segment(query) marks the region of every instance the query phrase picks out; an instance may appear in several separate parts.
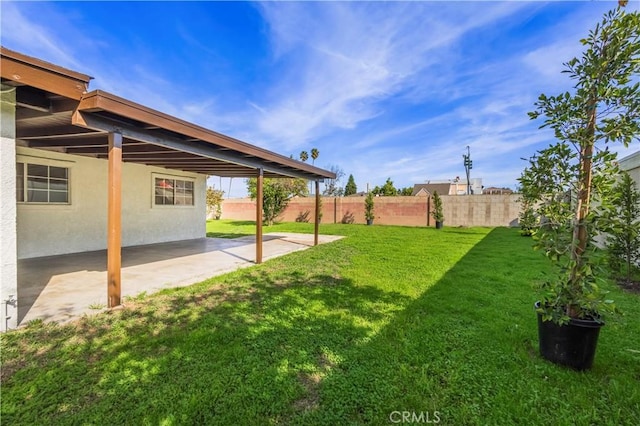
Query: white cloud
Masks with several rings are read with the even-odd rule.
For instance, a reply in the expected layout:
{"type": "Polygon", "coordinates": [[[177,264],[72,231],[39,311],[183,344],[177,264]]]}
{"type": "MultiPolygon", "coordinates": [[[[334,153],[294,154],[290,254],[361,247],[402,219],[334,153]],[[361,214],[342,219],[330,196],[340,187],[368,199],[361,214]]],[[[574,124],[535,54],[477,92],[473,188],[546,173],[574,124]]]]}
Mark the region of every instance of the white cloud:
{"type": "Polygon", "coordinates": [[[273,87],[266,99],[254,102],[263,112],[258,121],[259,131],[269,139],[283,140],[283,146],[290,148],[304,146],[336,129],[349,129],[386,112],[380,101],[422,84],[421,72],[438,63],[439,57],[448,55],[446,48],[463,37],[467,32],[515,13],[522,5],[507,3],[482,5],[482,13],[473,5],[463,8],[439,4],[437,8],[432,4],[389,4],[323,3],[319,5],[300,3],[260,3],[261,10],[270,27],[274,49],[274,61],[286,64],[287,69],[280,82],[273,87]]]}
{"type": "MultiPolygon", "coordinates": [[[[570,88],[567,78],[560,73],[562,63],[582,51],[578,42],[609,5],[579,2],[561,14],[556,24],[546,24],[538,30],[521,32],[519,27],[554,5],[539,3],[505,2],[456,3],[380,2],[263,2],[256,5],[266,24],[265,45],[272,49],[253,64],[246,60],[262,78],[250,88],[230,86],[222,94],[214,82],[181,80],[175,57],[153,51],[155,41],[146,38],[142,28],[134,43],[123,44],[109,26],[100,27],[100,20],[56,11],[57,3],[44,3],[46,20],[31,3],[22,4],[2,2],[2,40],[9,47],[95,76],[91,88],[100,88],[143,104],[286,155],[316,146],[322,151],[318,165],[337,164],[360,183],[382,184],[388,176],[400,187],[428,179],[452,178],[463,173],[461,156],[466,145],[471,145],[475,176],[484,178],[487,185],[513,185],[523,166],[519,158],[529,156],[550,137],[548,133],[537,130],[539,123],[529,121],[527,115],[540,92],[553,93],[570,88]],[[511,29],[523,39],[509,39],[509,46],[501,46],[497,39],[511,29]]],[[[166,28],[166,33],[199,54],[189,54],[189,61],[204,55],[208,61],[223,60],[214,46],[193,35],[190,28],[177,23],[175,28],[166,28]]],[[[228,72],[244,73],[228,61],[228,72]]],[[[193,62],[193,67],[207,67],[204,63],[193,62]]],[[[234,180],[234,195],[239,182],[234,180]]]]}
{"type": "MultiPolygon", "coordinates": [[[[10,46],[16,50],[30,52],[32,55],[66,67],[79,68],[81,64],[62,46],[66,46],[57,36],[54,29],[47,28],[32,21],[29,17],[25,16],[24,9],[33,10],[33,6],[3,1],[0,6],[2,14],[1,37],[3,45],[10,46]]],[[[42,3],[39,13],[44,12],[50,16],[52,22],[60,22],[60,17],[51,10],[47,10],[48,6],[42,3]]]]}

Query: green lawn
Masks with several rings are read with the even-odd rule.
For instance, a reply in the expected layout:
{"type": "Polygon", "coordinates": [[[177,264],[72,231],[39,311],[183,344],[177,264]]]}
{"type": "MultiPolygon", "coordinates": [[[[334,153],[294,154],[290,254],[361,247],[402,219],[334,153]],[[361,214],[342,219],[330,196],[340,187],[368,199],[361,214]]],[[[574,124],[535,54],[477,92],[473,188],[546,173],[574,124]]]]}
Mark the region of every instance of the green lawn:
{"type": "MultiPolygon", "coordinates": [[[[189,287],[130,300],[124,310],[94,316],[66,326],[36,324],[2,336],[2,377],[1,412],[3,424],[220,424],[224,425],[301,424],[391,424],[391,413],[409,411],[439,419],[441,424],[640,425],[640,297],[611,287],[613,297],[626,315],[602,328],[594,369],[581,374],[542,361],[538,355],[532,283],[543,279],[548,263],[516,229],[458,228],[435,229],[356,225],[321,225],[322,233],[343,235],[347,238],[277,259],[189,287]]],[[[253,233],[253,223],[218,221],[207,224],[209,233],[230,237],[253,233]]],[[[264,231],[312,232],[312,224],[279,224],[264,231]]]]}

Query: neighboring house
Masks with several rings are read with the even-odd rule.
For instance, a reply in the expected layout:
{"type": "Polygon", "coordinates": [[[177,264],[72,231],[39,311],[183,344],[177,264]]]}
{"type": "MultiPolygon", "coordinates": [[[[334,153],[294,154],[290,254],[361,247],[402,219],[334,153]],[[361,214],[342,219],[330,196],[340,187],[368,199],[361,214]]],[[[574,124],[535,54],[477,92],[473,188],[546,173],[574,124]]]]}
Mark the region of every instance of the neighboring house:
{"type": "MultiPolygon", "coordinates": [[[[91,77],[0,47],[1,93],[0,194],[0,271],[2,316],[0,330],[16,327],[16,316],[9,310],[20,302],[17,284],[17,260],[21,259],[108,249],[109,307],[120,304],[120,247],[200,238],[205,237],[205,193],[207,176],[240,177],[297,177],[318,181],[327,178],[336,178],[334,174],[215,132],[99,90],[87,91],[91,77]]],[[[261,262],[261,248],[256,251],[256,261],[261,262]]],[[[257,236],[257,246],[261,246],[261,229],[257,236]]],[[[261,203],[257,203],[256,214],[261,215],[261,203]]]]}
{"type": "Polygon", "coordinates": [[[412,196],[430,196],[437,191],[439,195],[455,195],[455,192],[452,193],[453,187],[452,183],[428,183],[424,184],[415,184],[413,189],[412,196]]]}
{"type": "MultiPolygon", "coordinates": [[[[413,189],[412,196],[427,196],[432,195],[434,191],[437,191],[439,195],[467,195],[467,181],[457,178],[450,180],[432,180],[422,184],[415,184],[413,189]]],[[[472,194],[478,195],[483,193],[481,178],[470,178],[472,194]]]]}
{"type": "Polygon", "coordinates": [[[640,189],[640,151],[623,158],[619,160],[619,164],[620,168],[630,174],[631,178],[635,181],[637,187],[640,189]]]}
{"type": "Polygon", "coordinates": [[[513,194],[512,190],[508,188],[489,187],[487,188],[483,188],[483,190],[482,194],[485,195],[508,195],[513,194]]]}

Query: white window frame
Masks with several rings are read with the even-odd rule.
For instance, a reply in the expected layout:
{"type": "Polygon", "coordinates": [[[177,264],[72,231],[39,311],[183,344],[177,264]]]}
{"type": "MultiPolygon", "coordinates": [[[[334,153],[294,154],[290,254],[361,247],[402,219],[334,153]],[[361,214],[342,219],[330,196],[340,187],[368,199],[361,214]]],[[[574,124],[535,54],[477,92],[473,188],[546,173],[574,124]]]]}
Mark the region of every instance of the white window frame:
{"type": "MultiPolygon", "coordinates": [[[[32,160],[29,158],[16,158],[16,203],[23,205],[40,205],[45,206],[49,205],[68,206],[72,204],[71,191],[72,173],[72,169],[67,162],[61,164],[57,162],[32,160]],[[47,197],[49,200],[51,192],[62,192],[64,191],[51,190],[50,186],[51,180],[50,171],[50,167],[62,168],[66,170],[67,177],[66,178],[67,188],[66,192],[67,196],[67,201],[28,201],[29,187],[28,188],[29,165],[48,167],[48,173],[47,180],[48,186],[47,191],[47,197]],[[23,200],[18,201],[17,196],[18,183],[17,180],[17,172],[18,164],[23,164],[22,187],[23,200]]],[[[55,180],[66,180],[64,179],[52,178],[55,180]]]]}
{"type": "Polygon", "coordinates": [[[181,175],[173,175],[167,174],[151,173],[151,204],[153,208],[167,209],[186,208],[192,209],[196,207],[196,179],[181,175]],[[192,204],[175,204],[175,191],[174,194],[174,204],[160,204],[156,203],[156,179],[162,179],[173,180],[175,185],[175,181],[189,182],[192,186],[192,204]]]}

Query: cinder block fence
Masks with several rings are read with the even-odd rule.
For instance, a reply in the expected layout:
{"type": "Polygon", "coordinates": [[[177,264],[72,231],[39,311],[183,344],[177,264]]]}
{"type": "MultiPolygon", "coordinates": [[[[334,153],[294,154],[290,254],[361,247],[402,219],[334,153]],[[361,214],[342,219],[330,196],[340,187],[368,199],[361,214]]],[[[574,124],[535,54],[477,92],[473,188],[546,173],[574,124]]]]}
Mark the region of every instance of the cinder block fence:
{"type": "MultiPolygon", "coordinates": [[[[520,207],[517,194],[503,195],[442,196],[446,226],[518,226],[518,218],[520,207]]],[[[415,226],[434,226],[436,222],[427,214],[432,207],[432,201],[427,197],[374,197],[375,224],[415,226]]],[[[322,197],[322,223],[351,223],[366,224],[364,212],[364,197],[322,197]]],[[[284,212],[278,217],[278,221],[290,222],[299,221],[314,222],[315,197],[293,198],[284,212]]],[[[222,208],[222,219],[255,220],[255,202],[246,198],[241,199],[225,199],[222,208]]]]}

